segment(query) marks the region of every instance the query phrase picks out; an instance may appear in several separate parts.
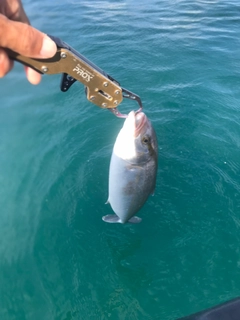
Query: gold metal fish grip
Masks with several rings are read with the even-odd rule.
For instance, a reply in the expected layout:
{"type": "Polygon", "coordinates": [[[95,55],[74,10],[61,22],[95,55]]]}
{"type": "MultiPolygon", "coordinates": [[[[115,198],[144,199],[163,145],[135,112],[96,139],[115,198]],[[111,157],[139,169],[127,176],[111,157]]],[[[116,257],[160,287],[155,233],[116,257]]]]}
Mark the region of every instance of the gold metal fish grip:
{"type": "Polygon", "coordinates": [[[99,74],[98,73],[96,77],[94,71],[93,73],[93,77],[91,80],[91,84],[87,85],[86,86],[86,91],[87,99],[98,106],[102,108],[115,108],[121,103],[123,98],[122,95],[122,91],[120,87],[113,82],[108,81],[101,75],[99,74]]]}
{"type": "Polygon", "coordinates": [[[69,70],[68,74],[65,72],[62,79],[61,86],[61,91],[66,91],[75,80],[79,81],[85,85],[85,92],[88,100],[101,108],[116,108],[122,101],[122,90],[120,86],[117,81],[116,81],[107,74],[106,73],[73,49],[71,47],[71,51],[66,53],[61,48],[61,54],[65,53],[69,70]]]}
{"type": "Polygon", "coordinates": [[[138,105],[139,103],[139,109],[135,112],[141,112],[143,108],[142,102],[140,97],[132,92],[124,88],[122,88],[123,96],[125,98],[126,98],[137,101],[138,105]]]}
{"type": "Polygon", "coordinates": [[[138,111],[142,109],[142,106],[140,97],[129,91],[121,87],[119,83],[109,75],[59,38],[52,36],[48,36],[57,44],[57,52],[51,59],[36,59],[23,56],[6,48],[6,50],[10,58],[32,68],[42,74],[57,74],[62,73],[62,77],[60,87],[63,92],[66,92],[76,80],[80,82],[85,86],[85,92],[88,100],[94,104],[101,108],[108,109],[114,113],[118,117],[127,117],[123,115],[117,110],[117,106],[122,102],[123,97],[135,100],[139,103],[140,107],[138,111]]]}
{"type": "Polygon", "coordinates": [[[63,73],[60,87],[65,93],[76,80],[85,85],[87,89],[86,94],[89,101],[102,108],[116,108],[122,101],[122,90],[120,86],[98,70],[93,68],[85,61],[70,51],[59,47],[58,50],[54,57],[49,59],[35,59],[23,56],[15,52],[8,50],[8,53],[10,57],[25,65],[30,67],[43,74],[54,74],[63,73]]]}

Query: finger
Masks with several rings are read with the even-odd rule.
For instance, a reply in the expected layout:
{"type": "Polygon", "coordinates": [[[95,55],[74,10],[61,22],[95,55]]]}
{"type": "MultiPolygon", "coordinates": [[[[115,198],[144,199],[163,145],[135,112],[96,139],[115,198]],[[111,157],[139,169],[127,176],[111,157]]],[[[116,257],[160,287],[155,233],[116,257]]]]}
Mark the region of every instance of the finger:
{"type": "Polygon", "coordinates": [[[1,5],[1,13],[11,20],[23,22],[29,24],[30,24],[29,20],[23,8],[22,4],[20,0],[14,0],[8,1],[10,0],[5,0],[1,5]]]}
{"type": "Polygon", "coordinates": [[[41,74],[40,74],[34,70],[28,67],[24,67],[28,81],[32,84],[35,85],[39,84],[41,80],[41,74]]]}
{"type": "Polygon", "coordinates": [[[53,56],[56,52],[57,48],[55,42],[51,40],[48,36],[32,27],[24,23],[8,20],[7,18],[0,14],[0,47],[5,47],[17,52],[25,56],[36,58],[49,58],[53,56]]]}
{"type": "Polygon", "coordinates": [[[2,49],[0,47],[0,78],[5,76],[12,68],[13,66],[13,61],[11,61],[8,57],[7,53],[2,49]]]}
{"type": "Polygon", "coordinates": [[[21,6],[20,6],[18,11],[17,14],[13,15],[10,20],[13,20],[25,23],[30,25],[30,22],[26,14],[22,5],[21,3],[21,6]]]}

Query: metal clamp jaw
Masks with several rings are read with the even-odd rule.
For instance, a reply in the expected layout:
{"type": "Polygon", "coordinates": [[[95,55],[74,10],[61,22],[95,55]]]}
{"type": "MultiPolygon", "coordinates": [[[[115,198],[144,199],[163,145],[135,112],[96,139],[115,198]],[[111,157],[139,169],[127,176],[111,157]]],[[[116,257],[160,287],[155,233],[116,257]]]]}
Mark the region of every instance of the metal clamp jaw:
{"type": "Polygon", "coordinates": [[[67,91],[75,81],[81,82],[86,88],[85,92],[88,100],[101,108],[108,109],[114,113],[117,117],[126,117],[117,110],[117,106],[122,102],[123,97],[136,100],[142,110],[142,105],[140,97],[129,91],[121,87],[120,84],[109,75],[101,69],[60,39],[53,36],[48,36],[57,44],[57,52],[52,58],[46,59],[39,59],[29,58],[7,49],[10,58],[30,67],[43,74],[54,74],[63,73],[62,77],[60,87],[63,92],[67,91]]]}

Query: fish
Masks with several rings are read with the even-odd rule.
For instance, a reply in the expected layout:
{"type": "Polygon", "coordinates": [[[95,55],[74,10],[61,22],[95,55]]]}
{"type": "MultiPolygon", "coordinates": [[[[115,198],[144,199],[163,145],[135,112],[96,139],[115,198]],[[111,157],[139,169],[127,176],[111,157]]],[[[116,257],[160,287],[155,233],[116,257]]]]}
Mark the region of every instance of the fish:
{"type": "Polygon", "coordinates": [[[117,137],[114,145],[110,163],[109,172],[108,199],[107,201],[111,206],[115,214],[106,215],[102,217],[102,220],[109,223],[138,223],[143,220],[135,215],[148,199],[149,195],[154,193],[156,181],[158,162],[158,147],[156,133],[150,121],[147,117],[144,112],[139,112],[131,111],[125,120],[122,128],[117,137]]]}

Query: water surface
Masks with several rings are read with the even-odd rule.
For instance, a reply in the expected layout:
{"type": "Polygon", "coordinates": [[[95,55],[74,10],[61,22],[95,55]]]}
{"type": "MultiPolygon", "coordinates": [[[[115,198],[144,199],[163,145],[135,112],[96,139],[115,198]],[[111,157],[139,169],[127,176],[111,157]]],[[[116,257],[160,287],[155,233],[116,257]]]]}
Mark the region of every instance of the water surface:
{"type": "MultiPolygon", "coordinates": [[[[60,37],[120,82],[123,86],[141,96],[146,113],[155,127],[159,144],[159,168],[155,193],[138,214],[143,219],[140,225],[112,225],[102,222],[101,216],[112,213],[110,206],[106,205],[108,184],[108,170],[112,148],[123,121],[89,103],[85,98],[83,86],[77,82],[66,94],[59,91],[60,75],[44,76],[41,85],[35,87],[28,84],[20,65],[16,65],[13,71],[5,78],[0,80],[0,264],[0,319],[70,320],[81,319],[175,319],[225,301],[240,295],[240,180],[239,150],[240,144],[240,17],[240,5],[238,1],[208,0],[142,1],[50,1],[34,2],[27,0],[23,3],[32,25],[49,34],[60,37]]],[[[125,100],[119,108],[123,113],[138,107],[135,103],[125,100]]]]}

